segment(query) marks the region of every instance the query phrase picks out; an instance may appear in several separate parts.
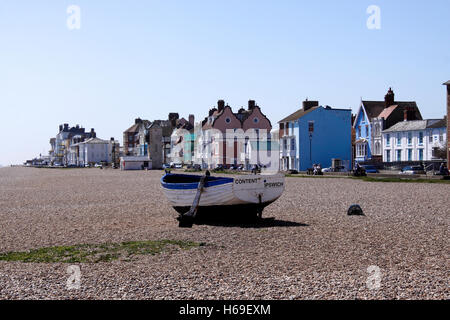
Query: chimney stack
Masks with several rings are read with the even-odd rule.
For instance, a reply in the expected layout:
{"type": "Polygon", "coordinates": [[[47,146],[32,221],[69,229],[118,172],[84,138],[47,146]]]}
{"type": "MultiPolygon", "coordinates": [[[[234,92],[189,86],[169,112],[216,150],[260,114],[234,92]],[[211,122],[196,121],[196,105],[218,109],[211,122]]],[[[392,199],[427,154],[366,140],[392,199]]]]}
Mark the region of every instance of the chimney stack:
{"type": "Polygon", "coordinates": [[[177,113],[169,113],[168,118],[168,119],[170,122],[172,127],[176,127],[177,125],[177,121],[179,118],[179,114],[177,113]]]}
{"type": "Polygon", "coordinates": [[[308,101],[308,99],[307,98],[304,102],[303,100],[302,107],[303,105],[303,110],[306,111],[314,107],[318,107],[319,106],[319,102],[317,101],[308,101]]]}
{"type": "Polygon", "coordinates": [[[223,100],[218,100],[218,104],[217,102],[218,108],[218,112],[222,112],[224,109],[225,105],[225,101],[223,100]]]}
{"type": "Polygon", "coordinates": [[[255,100],[249,100],[248,103],[248,110],[253,110],[255,108],[256,104],[255,100]]]}
{"type": "Polygon", "coordinates": [[[91,128],[90,135],[91,138],[96,138],[96,134],[94,128],[91,128]]]}
{"type": "Polygon", "coordinates": [[[63,129],[63,125],[59,125],[59,131],[60,133],[63,129]]]}
{"type": "Polygon", "coordinates": [[[407,106],[404,110],[404,121],[411,121],[416,120],[415,113],[415,112],[414,108],[408,107],[407,106]]]}
{"type": "Polygon", "coordinates": [[[195,126],[195,116],[192,114],[190,114],[189,117],[189,123],[193,126],[195,126]]]}
{"type": "Polygon", "coordinates": [[[386,95],[385,96],[385,108],[387,108],[395,104],[395,95],[392,89],[393,88],[389,88],[389,89],[386,95]]]}
{"type": "Polygon", "coordinates": [[[64,131],[67,131],[68,129],[69,124],[65,123],[64,126],[64,131]]]}
{"type": "Polygon", "coordinates": [[[142,122],[143,121],[139,118],[136,118],[135,120],[135,124],[141,124],[142,122]]]}

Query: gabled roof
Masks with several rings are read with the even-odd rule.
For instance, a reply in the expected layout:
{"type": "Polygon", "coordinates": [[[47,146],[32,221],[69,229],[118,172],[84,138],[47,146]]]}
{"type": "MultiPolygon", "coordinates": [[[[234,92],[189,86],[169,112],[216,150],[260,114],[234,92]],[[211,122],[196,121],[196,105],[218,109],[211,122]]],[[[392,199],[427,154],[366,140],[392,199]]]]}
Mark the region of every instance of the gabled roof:
{"type": "Polygon", "coordinates": [[[305,111],[303,108],[298,110],[287,117],[279,121],[278,123],[281,123],[293,121],[297,120],[309,113],[321,107],[317,106],[317,107],[313,107],[305,111]]]}
{"type": "Polygon", "coordinates": [[[406,121],[399,122],[388,129],[387,129],[383,131],[384,133],[395,132],[411,131],[424,130],[428,128],[438,128],[445,127],[445,120],[443,119],[430,119],[426,120],[422,120],[406,121]]]}
{"type": "Polygon", "coordinates": [[[382,118],[387,119],[392,113],[392,112],[398,108],[404,109],[406,108],[410,108],[418,110],[417,104],[415,101],[397,102],[396,100],[395,104],[385,109],[386,101],[362,101],[368,117],[371,119],[374,118],[382,118]]]}
{"type": "Polygon", "coordinates": [[[384,109],[378,116],[378,118],[384,118],[384,119],[388,118],[393,111],[399,106],[397,105],[393,105],[389,107],[384,109]]]}
{"type": "Polygon", "coordinates": [[[450,85],[450,80],[445,83],[442,85],[450,85]]]}
{"type": "Polygon", "coordinates": [[[362,103],[367,114],[367,115],[370,119],[378,117],[381,112],[385,109],[385,102],[383,101],[362,101],[362,103]]]}
{"type": "Polygon", "coordinates": [[[129,128],[125,131],[123,132],[125,133],[129,133],[138,132],[139,130],[139,124],[135,124],[129,128]]]}
{"type": "Polygon", "coordinates": [[[445,118],[444,119],[434,120],[428,120],[429,122],[427,126],[427,128],[443,128],[447,127],[447,122],[445,118]]]}
{"type": "Polygon", "coordinates": [[[79,143],[82,144],[108,144],[109,142],[108,140],[104,140],[97,138],[91,138],[87,140],[84,140],[86,141],[79,143]]]}

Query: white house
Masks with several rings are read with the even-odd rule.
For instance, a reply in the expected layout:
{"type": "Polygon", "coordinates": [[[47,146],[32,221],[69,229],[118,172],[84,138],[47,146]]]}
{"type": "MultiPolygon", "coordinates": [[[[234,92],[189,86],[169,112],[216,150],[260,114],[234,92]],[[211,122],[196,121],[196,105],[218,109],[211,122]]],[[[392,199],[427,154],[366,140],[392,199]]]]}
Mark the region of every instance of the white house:
{"type": "Polygon", "coordinates": [[[386,130],[382,131],[383,153],[383,162],[427,161],[440,160],[438,156],[438,150],[446,147],[446,119],[432,119],[430,120],[402,121],[398,123],[386,130]]]}
{"type": "Polygon", "coordinates": [[[124,156],[120,158],[120,169],[123,170],[135,170],[152,169],[152,160],[147,156],[124,156]]]}
{"type": "Polygon", "coordinates": [[[113,144],[118,143],[114,141],[103,140],[98,138],[91,138],[80,143],[72,144],[70,147],[69,164],[80,166],[84,166],[88,164],[93,164],[103,162],[112,163],[112,150],[113,144]]]}

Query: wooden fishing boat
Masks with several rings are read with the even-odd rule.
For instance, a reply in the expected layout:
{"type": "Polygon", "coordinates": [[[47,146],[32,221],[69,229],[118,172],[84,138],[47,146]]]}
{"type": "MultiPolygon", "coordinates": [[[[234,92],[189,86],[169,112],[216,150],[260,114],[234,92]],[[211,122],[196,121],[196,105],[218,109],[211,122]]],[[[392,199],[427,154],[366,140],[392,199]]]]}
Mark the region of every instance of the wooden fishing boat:
{"type": "Polygon", "coordinates": [[[253,215],[261,218],[263,209],[278,199],[283,193],[285,187],[284,174],[266,175],[262,174],[256,175],[243,175],[233,178],[219,177],[206,175],[204,176],[166,173],[161,179],[162,188],[167,198],[172,206],[180,215],[178,219],[181,227],[184,224],[191,227],[193,221],[198,213],[212,215],[220,213],[238,213],[244,215],[253,215]]]}

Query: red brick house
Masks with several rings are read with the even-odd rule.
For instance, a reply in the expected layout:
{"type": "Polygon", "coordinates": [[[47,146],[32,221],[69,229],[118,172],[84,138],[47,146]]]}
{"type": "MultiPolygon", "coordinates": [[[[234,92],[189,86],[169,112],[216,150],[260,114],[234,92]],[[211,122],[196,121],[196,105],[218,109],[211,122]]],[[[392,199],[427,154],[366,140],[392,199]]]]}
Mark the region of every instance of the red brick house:
{"type": "Polygon", "coordinates": [[[229,105],[225,105],[225,100],[219,100],[216,108],[210,109],[208,116],[202,122],[202,143],[201,150],[202,166],[212,168],[220,164],[226,167],[234,165],[244,164],[247,168],[255,163],[250,163],[246,157],[247,148],[251,142],[262,140],[270,140],[270,134],[272,127],[270,120],[262,113],[261,109],[253,99],[248,102],[248,109],[240,108],[236,114],[229,105]],[[256,134],[255,138],[245,139],[236,138],[235,133],[239,131],[246,134],[253,129],[256,134]]]}

